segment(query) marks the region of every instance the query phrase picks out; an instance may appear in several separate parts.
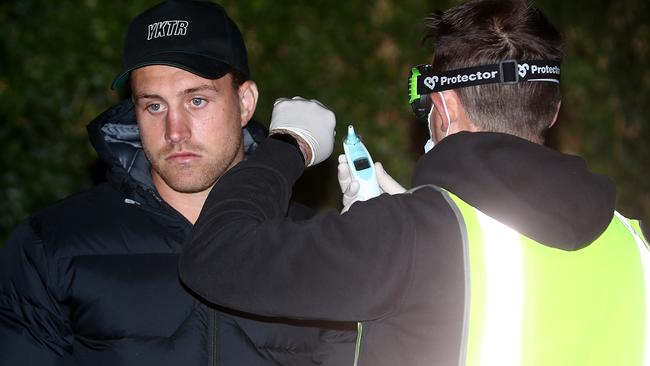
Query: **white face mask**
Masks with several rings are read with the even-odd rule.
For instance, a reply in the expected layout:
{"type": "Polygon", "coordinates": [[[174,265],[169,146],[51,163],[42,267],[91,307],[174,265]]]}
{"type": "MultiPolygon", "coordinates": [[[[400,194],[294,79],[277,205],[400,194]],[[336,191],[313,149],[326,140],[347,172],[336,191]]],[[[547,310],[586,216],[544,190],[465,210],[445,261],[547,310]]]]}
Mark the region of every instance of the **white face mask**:
{"type": "MultiPolygon", "coordinates": [[[[434,147],[436,143],[433,138],[433,134],[431,128],[431,115],[434,109],[433,104],[427,118],[427,125],[430,135],[430,139],[425,143],[424,148],[425,154],[427,153],[434,147]]],[[[447,137],[449,133],[451,126],[451,122],[446,104],[444,97],[442,92],[438,92],[442,100],[445,115],[448,121],[448,127],[445,133],[445,137],[447,137]]]]}

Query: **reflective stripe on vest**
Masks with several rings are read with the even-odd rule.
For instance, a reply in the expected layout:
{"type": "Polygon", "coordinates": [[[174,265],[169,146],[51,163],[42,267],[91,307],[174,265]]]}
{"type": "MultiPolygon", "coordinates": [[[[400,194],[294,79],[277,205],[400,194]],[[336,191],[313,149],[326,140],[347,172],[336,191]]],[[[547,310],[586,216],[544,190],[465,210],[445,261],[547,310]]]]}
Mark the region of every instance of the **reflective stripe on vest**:
{"type": "Polygon", "coordinates": [[[539,244],[477,210],[449,192],[451,206],[458,209],[457,215],[463,229],[465,256],[466,282],[465,328],[459,365],[472,366],[553,366],[600,365],[650,366],[648,329],[650,320],[648,316],[650,273],[650,256],[647,245],[635,224],[617,213],[604,233],[590,245],[577,251],[565,251],[539,244]]]}

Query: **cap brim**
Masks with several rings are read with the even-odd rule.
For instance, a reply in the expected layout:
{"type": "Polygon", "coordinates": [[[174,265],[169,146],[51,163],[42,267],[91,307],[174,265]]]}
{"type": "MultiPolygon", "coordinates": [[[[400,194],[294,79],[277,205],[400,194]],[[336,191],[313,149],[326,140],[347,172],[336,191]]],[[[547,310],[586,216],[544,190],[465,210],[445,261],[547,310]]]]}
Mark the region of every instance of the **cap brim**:
{"type": "Polygon", "coordinates": [[[212,58],[194,54],[190,54],[178,52],[173,52],[169,53],[161,53],[147,56],[147,57],[123,70],[114,80],[110,88],[116,90],[121,89],[128,80],[132,71],[145,66],[154,65],[166,65],[176,67],[187,71],[207,79],[218,79],[233,69],[230,65],[222,61],[212,58]]]}

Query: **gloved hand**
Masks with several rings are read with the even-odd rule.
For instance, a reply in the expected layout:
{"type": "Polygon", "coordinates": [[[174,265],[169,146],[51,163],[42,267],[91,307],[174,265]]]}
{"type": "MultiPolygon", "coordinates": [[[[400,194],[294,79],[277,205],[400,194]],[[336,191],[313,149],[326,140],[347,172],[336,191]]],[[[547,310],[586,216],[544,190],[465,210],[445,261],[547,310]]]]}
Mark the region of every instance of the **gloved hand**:
{"type": "Polygon", "coordinates": [[[384,170],[383,165],[379,162],[374,162],[375,170],[378,183],[380,187],[384,192],[392,195],[406,192],[406,189],[400,184],[396,181],[384,170]]]}
{"type": "Polygon", "coordinates": [[[305,142],[311,151],[311,158],[306,162],[306,166],[311,166],[320,163],[329,157],[333,150],[336,119],[335,114],[318,101],[313,99],[307,100],[301,97],[295,97],[291,99],[285,98],[276,99],[273,110],[270,127],[270,134],[282,132],[282,131],[291,133],[305,142]]]}
{"type": "Polygon", "coordinates": [[[358,199],[357,196],[359,191],[360,185],[357,181],[352,179],[349,167],[347,161],[346,155],[342,154],[338,156],[338,165],[337,169],[338,173],[337,176],[342,194],[343,194],[342,203],[344,208],[342,212],[346,212],[350,205],[358,199]]]}
{"type": "MultiPolygon", "coordinates": [[[[346,157],[343,153],[338,158],[337,176],[343,197],[342,198],[343,208],[341,212],[342,213],[346,212],[352,204],[358,200],[358,194],[360,186],[358,181],[352,179],[346,157]]],[[[384,193],[395,194],[403,193],[407,190],[391,177],[385,170],[380,162],[375,162],[374,165],[378,184],[384,193]]]]}

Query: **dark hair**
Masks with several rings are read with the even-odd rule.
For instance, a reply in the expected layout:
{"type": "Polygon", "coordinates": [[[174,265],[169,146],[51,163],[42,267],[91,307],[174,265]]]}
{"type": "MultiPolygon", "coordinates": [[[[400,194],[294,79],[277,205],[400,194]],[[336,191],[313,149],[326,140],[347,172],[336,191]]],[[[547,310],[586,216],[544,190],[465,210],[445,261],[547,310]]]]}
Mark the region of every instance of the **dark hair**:
{"type": "Polygon", "coordinates": [[[230,76],[231,74],[232,85],[235,91],[238,91],[240,86],[246,81],[249,79],[245,74],[237,70],[234,69],[229,72],[230,76]]]}
{"type": "MultiPolygon", "coordinates": [[[[524,0],[473,0],[439,13],[435,13],[429,18],[423,41],[433,39],[434,52],[432,66],[436,72],[497,63],[504,60],[543,60],[561,62],[563,57],[563,41],[559,32],[547,19],[542,12],[524,0]]],[[[455,90],[473,123],[482,130],[508,133],[540,143],[555,114],[561,97],[559,85],[549,82],[522,82],[514,85],[491,84],[461,88],[455,90]]]]}

